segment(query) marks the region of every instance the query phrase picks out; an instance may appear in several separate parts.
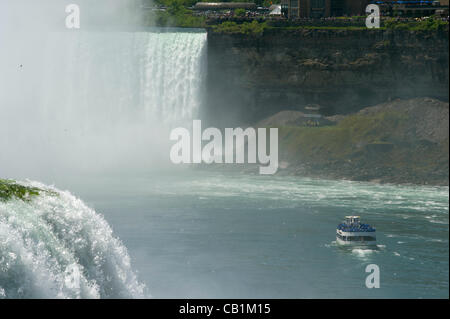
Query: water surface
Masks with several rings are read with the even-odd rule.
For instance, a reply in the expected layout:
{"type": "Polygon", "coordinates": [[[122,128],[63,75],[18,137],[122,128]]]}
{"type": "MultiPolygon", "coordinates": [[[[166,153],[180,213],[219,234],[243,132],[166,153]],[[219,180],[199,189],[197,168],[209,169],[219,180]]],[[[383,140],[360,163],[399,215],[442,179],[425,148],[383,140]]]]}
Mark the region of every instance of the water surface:
{"type": "Polygon", "coordinates": [[[332,181],[293,177],[275,177],[224,175],[218,173],[189,171],[166,176],[83,179],[83,187],[72,186],[84,199],[107,219],[116,233],[126,245],[141,279],[146,283],[153,297],[160,298],[317,298],[448,298],[448,270],[449,262],[448,237],[449,187],[398,186],[344,181],[332,181]],[[335,228],[345,215],[362,215],[363,221],[377,227],[378,250],[342,249],[335,245],[335,228]],[[377,263],[381,272],[381,289],[367,289],[365,285],[365,266],[377,263]]]}

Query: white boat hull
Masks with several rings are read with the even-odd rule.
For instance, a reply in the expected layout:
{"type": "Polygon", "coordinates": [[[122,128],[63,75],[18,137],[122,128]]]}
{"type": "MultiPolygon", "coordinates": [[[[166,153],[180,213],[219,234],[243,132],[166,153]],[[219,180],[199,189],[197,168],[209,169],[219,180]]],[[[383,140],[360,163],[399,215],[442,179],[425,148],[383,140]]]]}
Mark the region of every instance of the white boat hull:
{"type": "Polygon", "coordinates": [[[346,216],[346,221],[338,226],[336,230],[336,243],[341,246],[361,247],[376,246],[376,232],[374,228],[369,225],[360,223],[360,216],[346,216]]]}
{"type": "Polygon", "coordinates": [[[337,237],[336,238],[336,243],[341,246],[346,246],[361,247],[361,246],[365,247],[369,246],[373,247],[376,246],[376,240],[370,241],[349,241],[343,240],[337,237]]]}

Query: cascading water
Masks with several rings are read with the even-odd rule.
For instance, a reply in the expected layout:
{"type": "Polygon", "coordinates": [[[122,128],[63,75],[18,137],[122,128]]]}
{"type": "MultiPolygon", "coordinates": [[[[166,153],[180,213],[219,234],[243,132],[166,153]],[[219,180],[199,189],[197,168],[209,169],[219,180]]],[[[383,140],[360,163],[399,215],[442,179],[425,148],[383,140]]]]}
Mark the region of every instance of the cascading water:
{"type": "MultiPolygon", "coordinates": [[[[100,172],[127,173],[135,169],[141,172],[169,164],[169,133],[172,128],[189,122],[198,115],[201,102],[202,70],[206,32],[96,32],[18,33],[13,35],[0,31],[0,178],[53,180],[55,176],[65,178],[71,174],[100,172]]],[[[42,189],[50,189],[52,194],[45,192],[28,202],[16,199],[0,202],[0,298],[136,298],[148,296],[143,285],[139,283],[130,265],[130,258],[125,248],[113,234],[107,222],[98,214],[69,193],[35,183],[42,189]],[[78,284],[74,284],[74,273],[80,274],[78,284]]]]}
{"type": "Polygon", "coordinates": [[[97,120],[108,119],[110,125],[135,120],[150,126],[156,123],[174,124],[197,115],[200,104],[200,93],[202,81],[202,55],[207,33],[169,32],[140,32],[126,33],[106,32],[94,33],[63,33],[55,34],[47,40],[44,66],[47,77],[44,81],[43,97],[46,98],[45,106],[56,107],[64,106],[66,115],[70,117],[74,116],[80,121],[94,125],[97,120]],[[61,59],[55,60],[55,52],[61,53],[61,59]]]}
{"type": "Polygon", "coordinates": [[[9,42],[8,58],[1,58],[0,95],[1,112],[0,119],[0,175],[17,178],[44,178],[37,171],[45,166],[56,175],[72,172],[88,172],[106,170],[115,171],[137,169],[141,171],[150,170],[156,166],[168,165],[169,132],[172,128],[188,123],[198,115],[201,102],[202,71],[206,32],[83,32],[51,33],[34,38],[27,37],[27,45],[17,45],[18,37],[9,42]]]}
{"type": "Polygon", "coordinates": [[[45,189],[38,197],[29,202],[15,199],[4,202],[0,201],[0,299],[5,298],[142,298],[146,296],[145,287],[137,281],[136,276],[130,267],[130,258],[125,247],[113,235],[111,229],[105,220],[82,202],[67,192],[63,192],[40,184],[28,182],[24,184],[45,189]]]}

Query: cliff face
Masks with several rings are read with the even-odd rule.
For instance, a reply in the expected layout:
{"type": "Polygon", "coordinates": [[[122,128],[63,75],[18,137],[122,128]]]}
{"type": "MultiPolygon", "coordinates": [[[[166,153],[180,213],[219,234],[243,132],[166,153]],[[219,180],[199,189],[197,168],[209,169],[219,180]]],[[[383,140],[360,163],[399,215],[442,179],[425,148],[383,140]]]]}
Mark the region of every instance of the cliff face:
{"type": "MultiPolygon", "coordinates": [[[[288,123],[284,125],[282,114],[278,114],[265,120],[266,126],[278,126],[280,159],[287,168],[284,172],[291,174],[321,177],[336,179],[348,179],[362,181],[374,181],[394,183],[405,183],[443,185],[448,185],[449,169],[449,104],[429,98],[416,98],[408,100],[397,100],[364,109],[354,114],[346,116],[334,116],[326,118],[335,124],[325,124],[318,127],[308,127],[303,124],[288,123]]],[[[295,118],[295,111],[290,111],[289,118],[295,118]]]]}
{"type": "Polygon", "coordinates": [[[304,106],[312,103],[321,105],[326,115],[351,113],[368,106],[399,98],[430,97],[448,101],[449,60],[448,31],[439,33],[403,31],[359,30],[315,30],[302,29],[298,30],[275,31],[266,30],[263,35],[257,36],[237,34],[221,34],[208,31],[208,56],[207,95],[204,111],[206,117],[213,124],[219,126],[230,126],[242,123],[252,123],[283,110],[302,110],[304,106]]]}

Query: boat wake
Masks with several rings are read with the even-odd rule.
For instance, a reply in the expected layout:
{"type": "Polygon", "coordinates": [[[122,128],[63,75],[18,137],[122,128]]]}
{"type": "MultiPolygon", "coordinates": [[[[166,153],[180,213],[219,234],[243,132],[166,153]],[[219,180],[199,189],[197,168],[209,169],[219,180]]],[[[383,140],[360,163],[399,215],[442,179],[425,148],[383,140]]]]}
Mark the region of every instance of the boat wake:
{"type": "Polygon", "coordinates": [[[371,254],[377,251],[375,248],[369,249],[355,248],[351,250],[352,254],[356,256],[356,257],[365,258],[369,257],[371,254]]]}
{"type": "Polygon", "coordinates": [[[61,191],[35,182],[27,182],[23,185],[37,187],[47,190],[28,202],[17,199],[4,202],[0,201],[0,299],[6,298],[145,298],[145,287],[138,280],[130,265],[130,258],[124,245],[113,235],[112,230],[104,218],[88,207],[83,202],[66,191],[61,191]]]}

